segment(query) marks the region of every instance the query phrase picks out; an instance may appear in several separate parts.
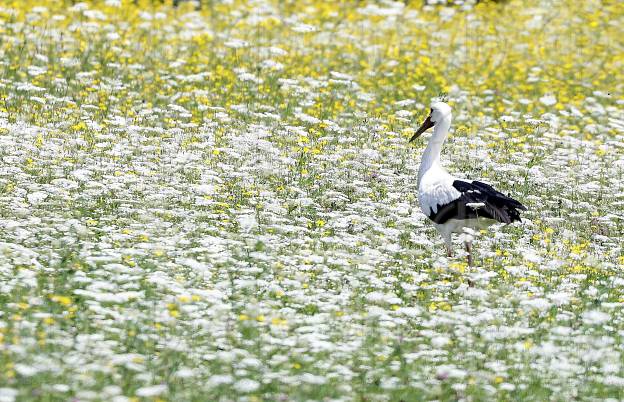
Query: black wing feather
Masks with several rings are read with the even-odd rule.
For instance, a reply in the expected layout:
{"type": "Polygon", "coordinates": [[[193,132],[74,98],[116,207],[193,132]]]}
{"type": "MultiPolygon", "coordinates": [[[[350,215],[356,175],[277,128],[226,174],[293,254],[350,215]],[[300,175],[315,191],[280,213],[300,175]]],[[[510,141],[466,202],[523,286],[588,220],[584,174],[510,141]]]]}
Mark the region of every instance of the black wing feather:
{"type": "Polygon", "coordinates": [[[526,207],[516,200],[499,192],[489,185],[478,181],[468,182],[458,180],[453,181],[453,187],[461,193],[460,197],[450,203],[443,205],[438,205],[437,211],[428,217],[436,223],[444,223],[450,219],[464,219],[487,218],[496,220],[503,223],[511,223],[515,221],[520,221],[520,214],[519,210],[526,210],[526,207]],[[478,207],[469,204],[484,204],[478,207]]]}

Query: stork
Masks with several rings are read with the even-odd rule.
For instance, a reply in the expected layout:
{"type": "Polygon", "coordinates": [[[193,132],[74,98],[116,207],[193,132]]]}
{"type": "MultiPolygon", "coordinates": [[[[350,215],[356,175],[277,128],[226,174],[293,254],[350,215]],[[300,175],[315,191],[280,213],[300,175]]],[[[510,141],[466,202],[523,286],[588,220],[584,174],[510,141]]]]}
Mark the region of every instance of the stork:
{"type": "MultiPolygon", "coordinates": [[[[443,102],[434,102],[431,107],[429,115],[409,141],[411,143],[430,128],[434,128],[433,133],[423,154],[418,174],[418,190],[420,207],[423,212],[433,223],[445,241],[449,258],[452,254],[452,234],[465,232],[466,228],[474,230],[483,229],[497,222],[508,224],[521,220],[519,210],[525,211],[526,207],[516,200],[499,192],[489,185],[480,181],[462,180],[456,178],[449,174],[440,164],[440,154],[442,146],[448,134],[452,118],[451,107],[443,102]]],[[[468,256],[468,264],[472,266],[472,241],[469,236],[465,241],[465,245],[468,256]]]]}

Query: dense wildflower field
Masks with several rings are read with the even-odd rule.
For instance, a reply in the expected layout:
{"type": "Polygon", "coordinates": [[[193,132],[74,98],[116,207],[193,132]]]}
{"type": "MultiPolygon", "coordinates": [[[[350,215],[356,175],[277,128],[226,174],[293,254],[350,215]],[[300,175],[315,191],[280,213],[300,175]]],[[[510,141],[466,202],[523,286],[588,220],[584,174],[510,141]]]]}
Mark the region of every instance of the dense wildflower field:
{"type": "Polygon", "coordinates": [[[79,3],[35,0],[0,3],[0,401],[98,401],[318,400],[337,401],[488,400],[621,400],[624,396],[624,97],[624,5],[617,1],[514,1],[468,5],[425,5],[420,2],[225,1],[196,4],[115,0],[79,3]],[[461,177],[485,180],[528,206],[522,223],[481,232],[475,242],[475,265],[469,268],[461,251],[448,259],[442,240],[418,208],[416,174],[425,140],[409,146],[407,140],[428,112],[430,101],[443,94],[454,108],[453,128],[443,156],[447,168],[461,177]]]}

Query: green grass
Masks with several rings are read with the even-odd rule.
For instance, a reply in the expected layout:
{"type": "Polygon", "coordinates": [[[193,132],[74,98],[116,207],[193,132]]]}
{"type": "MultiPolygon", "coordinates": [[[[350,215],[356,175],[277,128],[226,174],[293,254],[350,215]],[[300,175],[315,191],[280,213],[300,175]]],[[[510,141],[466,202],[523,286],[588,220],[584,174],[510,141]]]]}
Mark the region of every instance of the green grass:
{"type": "Polygon", "coordinates": [[[41,1],[5,3],[0,11],[0,401],[278,400],[375,401],[463,400],[618,400],[624,397],[623,339],[623,135],[621,7],[617,2],[504,3],[486,2],[468,8],[380,2],[202,2],[202,6],[104,1],[76,4],[41,1]],[[426,114],[431,101],[442,94],[453,107],[453,129],[444,150],[444,163],[454,175],[486,181],[529,207],[521,223],[480,233],[474,245],[475,267],[468,267],[458,242],[456,257],[447,258],[442,240],[420,210],[417,197],[417,170],[425,140],[409,146],[407,141],[426,114]]]}

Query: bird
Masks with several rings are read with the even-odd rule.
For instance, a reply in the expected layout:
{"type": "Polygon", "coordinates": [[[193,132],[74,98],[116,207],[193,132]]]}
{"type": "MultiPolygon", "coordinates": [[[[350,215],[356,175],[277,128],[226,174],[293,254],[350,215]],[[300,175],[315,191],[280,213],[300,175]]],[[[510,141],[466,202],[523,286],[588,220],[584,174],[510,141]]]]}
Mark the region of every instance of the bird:
{"type": "MultiPolygon", "coordinates": [[[[478,181],[458,179],[447,172],[440,163],[440,153],[450,127],[452,118],[452,108],[442,100],[432,103],[428,116],[410,139],[410,144],[433,126],[433,133],[423,154],[418,174],[418,194],[421,210],[431,220],[446,244],[448,257],[452,257],[452,235],[472,230],[480,230],[498,222],[508,224],[521,220],[520,211],[528,210],[522,203],[498,191],[488,184],[478,181]]],[[[468,264],[472,267],[472,239],[468,235],[464,241],[467,254],[468,264]]]]}

